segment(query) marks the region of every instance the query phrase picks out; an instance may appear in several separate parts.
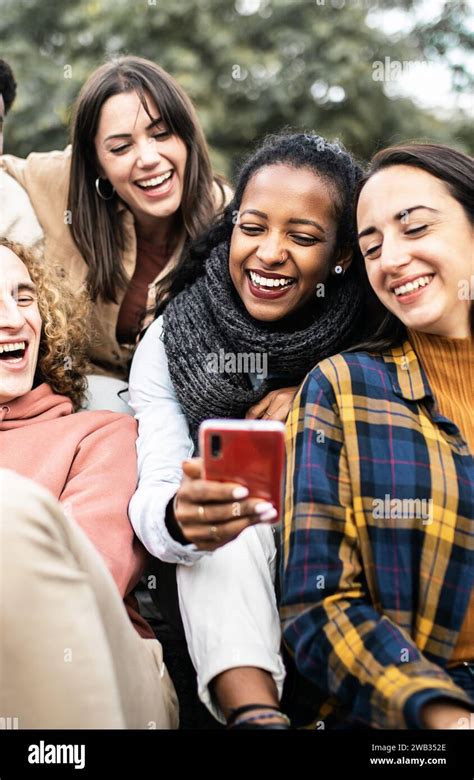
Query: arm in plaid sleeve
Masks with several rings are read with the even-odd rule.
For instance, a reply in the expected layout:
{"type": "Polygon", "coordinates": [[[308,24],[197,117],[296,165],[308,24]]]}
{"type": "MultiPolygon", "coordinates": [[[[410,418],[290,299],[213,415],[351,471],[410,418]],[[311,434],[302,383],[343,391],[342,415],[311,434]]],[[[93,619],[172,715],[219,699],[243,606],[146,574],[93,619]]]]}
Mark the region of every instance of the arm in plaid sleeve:
{"type": "Polygon", "coordinates": [[[423,705],[435,699],[451,699],[470,708],[468,696],[453,683],[443,670],[422,655],[407,632],[376,610],[369,595],[360,553],[359,538],[361,530],[355,522],[354,499],[343,429],[332,384],[317,367],[308,377],[296,398],[287,423],[287,463],[282,565],[282,617],[285,641],[300,672],[325,692],[334,695],[357,721],[383,728],[421,727],[420,712],[423,705]]]}

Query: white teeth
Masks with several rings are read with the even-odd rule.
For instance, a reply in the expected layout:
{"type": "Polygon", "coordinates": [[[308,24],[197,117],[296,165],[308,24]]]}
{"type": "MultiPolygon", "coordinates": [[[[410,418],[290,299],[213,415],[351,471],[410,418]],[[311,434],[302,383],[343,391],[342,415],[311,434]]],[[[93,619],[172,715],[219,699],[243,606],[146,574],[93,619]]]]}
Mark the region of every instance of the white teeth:
{"type": "Polygon", "coordinates": [[[409,292],[411,292],[419,288],[428,285],[432,281],[433,276],[423,276],[415,280],[399,287],[394,288],[394,292],[396,296],[403,295],[409,292]]]}
{"type": "Polygon", "coordinates": [[[147,180],[146,181],[136,182],[140,187],[147,188],[158,186],[171,177],[173,171],[169,171],[161,176],[154,177],[147,180]]]}
{"type": "Polygon", "coordinates": [[[278,279],[274,279],[263,277],[252,271],[250,271],[249,273],[253,284],[264,287],[283,287],[292,284],[294,280],[290,278],[284,279],[282,278],[278,279]]]}
{"type": "Polygon", "coordinates": [[[7,352],[19,350],[25,350],[26,346],[25,342],[23,341],[21,342],[20,342],[5,344],[0,345],[0,354],[7,352]]]}

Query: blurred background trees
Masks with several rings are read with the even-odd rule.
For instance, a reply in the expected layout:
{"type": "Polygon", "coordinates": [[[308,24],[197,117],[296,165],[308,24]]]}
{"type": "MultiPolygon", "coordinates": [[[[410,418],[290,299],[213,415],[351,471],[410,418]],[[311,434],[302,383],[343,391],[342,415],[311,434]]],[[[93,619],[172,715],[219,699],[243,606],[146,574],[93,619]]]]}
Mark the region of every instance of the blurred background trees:
{"type": "Polygon", "coordinates": [[[398,4],[379,0],[0,0],[0,56],[9,61],[18,80],[18,98],[6,125],[5,150],[23,156],[32,150],[41,151],[65,146],[72,103],[87,75],[107,58],[131,53],[152,59],[172,73],[196,103],[218,169],[230,175],[235,164],[264,134],[284,128],[313,129],[329,137],[338,137],[362,159],[368,159],[376,148],[401,139],[423,138],[450,143],[473,153],[472,114],[458,108],[432,113],[396,91],[397,67],[407,67],[414,62],[444,62],[451,68],[453,91],[472,98],[473,78],[467,66],[474,56],[472,1],[446,0],[436,13],[426,13],[427,0],[399,0],[398,4]],[[392,32],[376,21],[395,8],[408,11],[416,21],[404,33],[392,32]]]}

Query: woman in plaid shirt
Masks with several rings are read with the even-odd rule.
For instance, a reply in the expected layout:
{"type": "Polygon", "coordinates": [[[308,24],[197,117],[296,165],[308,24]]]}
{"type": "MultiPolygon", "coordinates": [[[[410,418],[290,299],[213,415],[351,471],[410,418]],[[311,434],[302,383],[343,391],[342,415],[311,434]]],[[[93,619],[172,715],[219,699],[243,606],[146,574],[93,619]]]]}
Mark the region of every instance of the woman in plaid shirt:
{"type": "Polygon", "coordinates": [[[474,159],[452,149],[428,144],[415,144],[379,151],[360,187],[357,208],[362,277],[370,283],[379,305],[371,342],[321,362],[308,376],[296,398],[288,419],[286,493],[282,563],[282,618],[285,641],[319,708],[313,725],[342,727],[361,725],[382,728],[474,728],[474,391],[473,317],[474,159]]]}

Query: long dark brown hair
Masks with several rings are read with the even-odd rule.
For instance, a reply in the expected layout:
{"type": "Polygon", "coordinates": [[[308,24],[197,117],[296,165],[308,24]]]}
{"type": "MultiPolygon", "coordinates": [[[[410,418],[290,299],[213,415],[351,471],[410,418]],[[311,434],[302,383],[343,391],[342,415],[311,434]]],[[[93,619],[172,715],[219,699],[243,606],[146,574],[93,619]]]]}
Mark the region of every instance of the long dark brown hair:
{"type": "MultiPolygon", "coordinates": [[[[122,263],[125,240],[116,197],[102,201],[95,189],[95,180],[100,175],[94,140],[96,135],[102,106],[113,95],[135,91],[147,112],[147,95],[159,108],[161,116],[172,133],[178,135],[188,148],[182,200],[177,217],[186,241],[196,238],[213,219],[216,209],[213,194],[213,174],[205,138],[194,108],[188,96],[170,75],[156,64],[143,58],[128,56],[103,65],[92,74],[82,88],[75,105],[72,126],[72,156],[68,203],[68,208],[74,216],[71,227],[73,238],[89,268],[86,281],[93,301],[99,297],[106,301],[117,302],[118,291],[126,286],[127,282],[122,263]]],[[[169,282],[165,276],[161,288],[162,295],[169,282]]],[[[217,182],[222,186],[220,178],[215,177],[217,182]]]]}
{"type": "MultiPolygon", "coordinates": [[[[452,196],[463,208],[470,223],[474,226],[474,158],[448,146],[426,143],[411,143],[386,148],[376,153],[370,162],[368,171],[360,181],[356,191],[355,210],[362,190],[372,176],[383,169],[393,166],[402,165],[418,168],[427,172],[444,183],[452,196]]],[[[368,339],[351,348],[351,351],[360,350],[382,352],[402,343],[407,337],[406,327],[398,318],[384,307],[375,294],[370,285],[362,256],[358,254],[355,259],[358,265],[358,274],[366,296],[369,315],[372,321],[370,332],[374,334],[368,339]]],[[[474,307],[471,303],[471,329],[474,333],[474,307]]]]}

